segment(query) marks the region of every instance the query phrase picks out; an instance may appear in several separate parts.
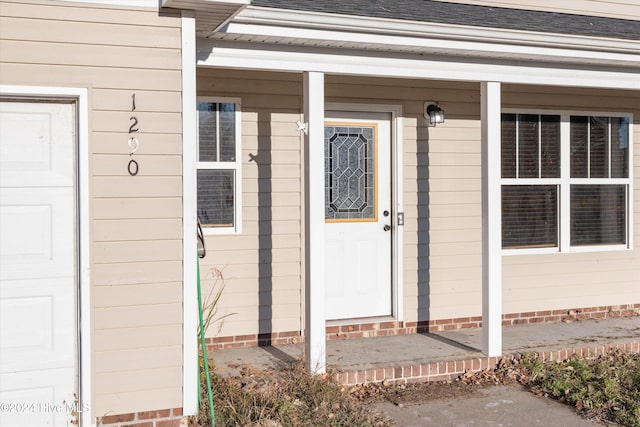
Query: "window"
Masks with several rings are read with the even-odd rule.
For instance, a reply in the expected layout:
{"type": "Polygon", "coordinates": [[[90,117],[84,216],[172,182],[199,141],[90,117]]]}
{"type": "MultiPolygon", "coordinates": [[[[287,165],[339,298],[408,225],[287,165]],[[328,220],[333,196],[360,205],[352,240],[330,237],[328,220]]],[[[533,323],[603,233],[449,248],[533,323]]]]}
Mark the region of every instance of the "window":
{"type": "Polygon", "coordinates": [[[240,103],[235,100],[220,100],[198,99],[198,122],[197,179],[197,213],[202,226],[212,233],[219,232],[240,232],[241,159],[240,142],[240,103]]]}
{"type": "Polygon", "coordinates": [[[629,247],[631,216],[631,180],[629,163],[631,158],[630,117],[623,115],[593,115],[562,113],[502,113],[501,162],[502,190],[502,249],[533,249],[548,248],[553,251],[578,250],[582,248],[629,247]]]}

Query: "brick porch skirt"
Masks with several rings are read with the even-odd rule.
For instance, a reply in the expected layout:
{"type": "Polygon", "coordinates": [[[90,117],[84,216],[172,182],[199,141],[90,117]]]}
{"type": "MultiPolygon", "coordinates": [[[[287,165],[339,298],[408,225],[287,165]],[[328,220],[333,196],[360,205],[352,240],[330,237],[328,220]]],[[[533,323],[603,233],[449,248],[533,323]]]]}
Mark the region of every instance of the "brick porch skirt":
{"type": "MultiPolygon", "coordinates": [[[[445,381],[454,379],[467,372],[477,372],[498,367],[502,359],[511,360],[515,355],[499,357],[481,357],[424,364],[409,365],[392,368],[384,368],[332,373],[335,380],[340,384],[349,386],[373,382],[381,382],[387,385],[403,383],[411,383],[433,381],[445,381]]],[[[186,427],[186,423],[181,424],[182,416],[182,408],[107,416],[97,420],[99,426],[116,427],[186,427]]],[[[629,352],[640,353],[640,337],[637,342],[631,343],[604,345],[596,345],[584,347],[540,352],[536,353],[542,361],[565,360],[574,355],[585,357],[603,355],[618,349],[629,352]]]]}
{"type": "MultiPolygon", "coordinates": [[[[355,385],[373,382],[381,382],[385,384],[395,384],[436,381],[446,381],[455,379],[467,372],[477,372],[497,368],[502,360],[511,360],[520,354],[512,354],[499,357],[480,357],[465,359],[403,366],[394,368],[372,369],[333,373],[334,379],[341,385],[355,385]]],[[[603,355],[615,350],[620,350],[633,353],[640,353],[640,336],[637,341],[632,343],[587,346],[583,347],[541,352],[533,352],[543,361],[560,361],[565,360],[575,355],[582,357],[589,357],[603,355]]]]}
{"type": "MultiPolygon", "coordinates": [[[[477,328],[482,326],[482,316],[469,317],[412,322],[402,322],[394,321],[333,326],[328,326],[326,330],[327,340],[385,336],[446,331],[470,328],[477,328]]],[[[580,308],[517,313],[503,314],[502,319],[503,326],[536,323],[569,322],[580,320],[627,317],[640,315],[640,303],[623,305],[580,308]]],[[[290,344],[299,343],[305,341],[301,331],[288,331],[263,334],[255,334],[209,338],[207,340],[207,349],[209,353],[219,349],[290,344]]]]}
{"type": "MultiPolygon", "coordinates": [[[[389,368],[368,369],[345,372],[335,372],[331,374],[339,384],[354,385],[372,382],[381,382],[389,384],[452,380],[467,372],[476,372],[496,368],[503,359],[510,360],[516,355],[512,354],[499,357],[479,357],[389,368]]],[[[481,317],[473,317],[419,322],[385,322],[336,326],[327,327],[327,339],[343,339],[442,331],[477,327],[481,327],[481,317]]],[[[625,317],[640,315],[640,303],[628,305],[507,314],[503,315],[503,325],[509,325],[552,322],[570,322],[580,320],[625,317]]],[[[97,419],[97,424],[106,427],[183,427],[182,408],[169,409],[107,416],[97,419]]],[[[303,341],[300,332],[283,332],[270,334],[215,338],[209,341],[207,348],[212,350],[222,348],[273,345],[295,343],[303,341]]],[[[574,355],[585,357],[602,355],[618,349],[629,352],[640,353],[640,336],[637,341],[629,343],[602,345],[595,344],[589,346],[541,352],[536,353],[542,361],[564,360],[574,355]]]]}
{"type": "Polygon", "coordinates": [[[107,415],[96,419],[96,425],[103,427],[186,427],[187,423],[181,423],[183,416],[182,408],[175,408],[171,409],[167,409],[115,415],[107,415]]]}

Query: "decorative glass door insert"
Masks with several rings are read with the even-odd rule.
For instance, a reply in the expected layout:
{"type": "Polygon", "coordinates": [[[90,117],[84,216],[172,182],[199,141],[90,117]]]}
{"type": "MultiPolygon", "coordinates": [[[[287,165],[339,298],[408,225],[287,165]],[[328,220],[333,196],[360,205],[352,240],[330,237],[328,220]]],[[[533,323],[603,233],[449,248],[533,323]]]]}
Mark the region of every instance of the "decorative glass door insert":
{"type": "Polygon", "coordinates": [[[377,173],[376,167],[377,141],[378,128],[376,123],[325,123],[325,222],[372,222],[377,221],[377,173]]]}

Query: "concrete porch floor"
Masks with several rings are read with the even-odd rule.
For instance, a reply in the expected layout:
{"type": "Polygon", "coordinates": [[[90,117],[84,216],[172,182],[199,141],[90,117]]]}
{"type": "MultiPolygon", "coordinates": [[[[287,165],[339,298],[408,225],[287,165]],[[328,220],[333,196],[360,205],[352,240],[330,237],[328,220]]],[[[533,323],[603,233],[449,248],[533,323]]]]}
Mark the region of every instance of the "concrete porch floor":
{"type": "MultiPolygon", "coordinates": [[[[435,381],[455,378],[467,371],[477,371],[495,367],[501,358],[485,356],[480,352],[482,332],[480,328],[424,334],[401,335],[356,339],[327,341],[327,359],[328,369],[340,384],[350,385],[371,382],[402,382],[435,381]]],[[[587,356],[603,354],[617,348],[640,353],[640,315],[635,317],[577,321],[569,323],[544,323],[508,326],[503,327],[503,357],[532,352],[538,353],[544,360],[563,360],[574,354],[587,356]]],[[[210,355],[218,373],[233,375],[243,366],[258,368],[281,368],[295,361],[304,359],[304,344],[238,348],[219,350],[210,355]]]]}

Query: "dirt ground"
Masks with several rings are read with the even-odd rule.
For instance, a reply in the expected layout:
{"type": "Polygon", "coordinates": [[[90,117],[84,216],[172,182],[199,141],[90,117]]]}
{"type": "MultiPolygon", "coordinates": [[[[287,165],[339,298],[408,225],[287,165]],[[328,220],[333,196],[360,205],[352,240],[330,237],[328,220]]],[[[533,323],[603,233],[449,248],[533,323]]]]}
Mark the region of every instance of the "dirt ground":
{"type": "MultiPolygon", "coordinates": [[[[512,375],[507,371],[500,372],[488,371],[467,374],[453,381],[404,384],[391,384],[371,383],[350,387],[342,387],[328,381],[329,375],[317,382],[306,383],[301,366],[292,370],[258,369],[245,366],[236,366],[238,374],[227,378],[241,389],[256,394],[278,397],[278,390],[286,390],[285,401],[295,404],[303,399],[318,403],[318,408],[312,410],[312,418],[300,423],[289,423],[280,419],[276,421],[268,417],[256,422],[233,422],[224,425],[278,426],[289,425],[316,425],[310,421],[317,421],[317,425],[402,426],[483,426],[498,425],[523,427],[558,426],[576,427],[612,425],[586,419],[577,414],[574,408],[532,393],[518,383],[516,374],[512,375]],[[340,416],[353,415],[354,411],[363,414],[363,418],[356,417],[345,423],[336,422],[340,416]],[[331,413],[324,414],[320,411],[328,403],[331,413]],[[291,380],[299,384],[292,386],[291,380]],[[297,398],[299,392],[305,394],[297,398]]],[[[243,404],[236,394],[229,402],[237,409],[245,404],[252,406],[256,401],[252,398],[243,404]]]]}
{"type": "Polygon", "coordinates": [[[413,405],[434,400],[473,397],[479,395],[480,390],[497,385],[517,385],[515,378],[507,375],[500,375],[492,371],[482,371],[475,373],[468,373],[454,380],[433,382],[423,382],[408,384],[384,385],[380,383],[371,383],[353,387],[348,390],[353,396],[366,403],[385,401],[398,405],[413,405]]]}
{"type": "Polygon", "coordinates": [[[462,381],[454,381],[452,382],[432,382],[384,386],[378,383],[359,386],[350,389],[349,392],[364,403],[369,403],[385,401],[398,405],[414,405],[429,401],[440,399],[444,399],[467,398],[479,395],[479,390],[492,386],[493,382],[484,382],[475,384],[462,381]]]}
{"type": "MultiPolygon", "coordinates": [[[[450,399],[477,396],[482,389],[496,385],[505,385],[516,384],[515,380],[501,376],[500,378],[491,372],[478,372],[480,373],[469,374],[452,381],[426,382],[407,384],[384,385],[380,383],[370,383],[349,387],[342,387],[352,396],[365,404],[385,401],[398,405],[413,405],[439,399],[450,399]]],[[[243,366],[239,367],[240,375],[233,377],[234,381],[238,383],[244,388],[262,390],[280,382],[286,381],[286,376],[283,371],[268,369],[264,370],[243,366]]]]}

